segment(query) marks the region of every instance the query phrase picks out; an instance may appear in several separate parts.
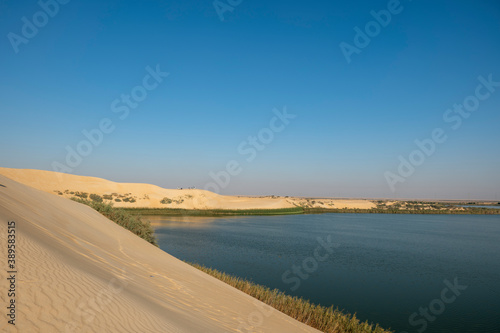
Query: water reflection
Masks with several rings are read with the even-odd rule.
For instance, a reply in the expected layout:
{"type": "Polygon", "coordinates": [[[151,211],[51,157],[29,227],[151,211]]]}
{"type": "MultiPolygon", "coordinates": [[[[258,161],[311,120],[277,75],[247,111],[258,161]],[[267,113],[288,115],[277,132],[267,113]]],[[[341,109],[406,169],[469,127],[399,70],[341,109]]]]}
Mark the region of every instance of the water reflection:
{"type": "Polygon", "coordinates": [[[232,217],[228,218],[222,217],[215,217],[193,216],[161,216],[147,215],[142,217],[150,222],[154,228],[173,227],[202,228],[208,227],[207,226],[216,222],[234,221],[241,217],[232,217]]]}

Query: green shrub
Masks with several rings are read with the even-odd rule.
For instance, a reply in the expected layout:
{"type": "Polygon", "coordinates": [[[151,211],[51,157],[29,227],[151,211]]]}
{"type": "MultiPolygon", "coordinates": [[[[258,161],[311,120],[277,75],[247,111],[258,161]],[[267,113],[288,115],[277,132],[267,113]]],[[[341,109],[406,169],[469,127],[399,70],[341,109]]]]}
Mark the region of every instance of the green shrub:
{"type": "Polygon", "coordinates": [[[117,198],[116,200],[115,198],[115,202],[122,202],[122,200],[117,198]]]}
{"type": "MultiPolygon", "coordinates": [[[[75,192],[74,195],[83,199],[87,199],[88,197],[88,193],[84,192],[75,192]]],[[[72,194],[73,194],[73,192],[69,192],[72,194]]]]}
{"type": "Polygon", "coordinates": [[[100,196],[96,194],[90,194],[90,199],[95,202],[103,202],[103,198],[100,196]]]}
{"type": "Polygon", "coordinates": [[[113,198],[113,196],[111,195],[105,194],[104,196],[103,194],[103,199],[110,200],[114,199],[113,198]]]}
{"type": "Polygon", "coordinates": [[[149,221],[143,221],[140,217],[132,215],[121,209],[113,207],[111,204],[82,199],[73,197],[72,200],[89,206],[104,216],[152,244],[158,246],[154,234],[154,230],[149,221]]]}
{"type": "Polygon", "coordinates": [[[165,197],[159,202],[162,204],[171,204],[172,202],[172,200],[166,197],[165,197]]]}

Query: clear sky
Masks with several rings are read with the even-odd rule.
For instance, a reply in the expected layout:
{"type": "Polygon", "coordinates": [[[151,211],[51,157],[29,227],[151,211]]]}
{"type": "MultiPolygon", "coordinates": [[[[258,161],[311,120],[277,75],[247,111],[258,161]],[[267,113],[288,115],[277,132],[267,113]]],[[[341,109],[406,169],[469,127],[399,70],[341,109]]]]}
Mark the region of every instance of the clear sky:
{"type": "Polygon", "coordinates": [[[500,200],[500,83],[500,45],[500,3],[496,0],[472,1],[314,1],[222,0],[215,3],[211,1],[62,1],[21,1],[5,0],[0,2],[1,41],[0,46],[0,166],[64,171],[75,174],[95,176],[121,182],[146,182],[169,188],[193,186],[212,189],[222,194],[331,196],[338,197],[452,198],[500,200]],[[84,129],[93,135],[93,144],[83,133],[84,129]],[[420,149],[415,140],[425,143],[420,149]]]}

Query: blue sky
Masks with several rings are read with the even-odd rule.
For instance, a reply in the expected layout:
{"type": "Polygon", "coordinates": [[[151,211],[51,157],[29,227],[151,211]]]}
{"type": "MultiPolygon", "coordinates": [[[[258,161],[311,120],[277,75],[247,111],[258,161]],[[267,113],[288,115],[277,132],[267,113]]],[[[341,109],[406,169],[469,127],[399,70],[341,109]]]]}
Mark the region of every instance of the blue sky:
{"type": "MultiPolygon", "coordinates": [[[[194,186],[202,189],[212,182],[220,194],[332,196],[344,197],[447,198],[500,200],[500,153],[500,87],[491,92],[483,87],[481,91],[489,94],[455,131],[443,118],[446,110],[474,95],[480,77],[500,82],[500,3],[496,1],[402,1],[387,25],[371,32],[370,43],[351,55],[349,64],[339,45],[344,42],[355,47],[355,26],[366,34],[366,25],[375,20],[370,11],[386,11],[396,3],[389,1],[325,1],[305,2],[245,0],[223,13],[222,22],[212,1],[71,1],[60,5],[53,17],[40,12],[43,6],[35,1],[7,1],[0,2],[1,41],[0,46],[0,140],[1,166],[53,170],[55,164],[66,166],[70,173],[100,177],[121,182],[145,182],[171,188],[194,186]],[[158,65],[161,71],[170,73],[122,120],[110,104],[128,93],[141,92],[144,77],[158,65]],[[435,151],[414,167],[411,175],[398,173],[401,155],[406,161],[417,148],[415,141],[429,139],[434,128],[442,128],[448,140],[435,144],[435,151]],[[297,115],[260,150],[251,161],[237,147],[250,149],[249,136],[265,135],[276,111],[297,115]],[[73,168],[66,163],[67,147],[76,151],[81,142],[87,140],[82,131],[96,129],[104,118],[110,120],[114,130],[104,136],[73,168]],[[239,172],[229,176],[229,185],[223,175],[229,161],[237,161],[239,172]],[[36,34],[23,25],[39,23],[36,34]],[[219,184],[209,174],[220,175],[219,184]]],[[[54,1],[50,0],[45,7],[55,12],[54,1]]]]}

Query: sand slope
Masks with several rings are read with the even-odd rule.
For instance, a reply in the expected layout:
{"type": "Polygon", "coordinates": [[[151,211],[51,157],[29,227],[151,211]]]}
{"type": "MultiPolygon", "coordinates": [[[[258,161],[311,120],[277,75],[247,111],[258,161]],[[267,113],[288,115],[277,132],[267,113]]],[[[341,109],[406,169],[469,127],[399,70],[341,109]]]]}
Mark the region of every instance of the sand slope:
{"type": "Polygon", "coordinates": [[[225,196],[203,190],[181,190],[165,189],[154,185],[142,184],[118,183],[99,178],[73,175],[48,171],[21,169],[0,168],[0,174],[21,183],[46,192],[66,197],[73,197],[75,192],[93,193],[102,196],[107,195],[112,197],[111,202],[118,207],[176,208],[191,209],[272,209],[287,208],[299,206],[323,208],[373,208],[377,206],[369,200],[312,199],[275,197],[253,197],[225,196]],[[166,198],[171,201],[163,205],[161,201],[166,198]],[[136,202],[124,202],[132,198],[136,202]]]}
{"type": "Polygon", "coordinates": [[[0,302],[6,314],[8,284],[6,271],[7,261],[7,221],[16,221],[17,249],[16,299],[17,309],[16,327],[9,325],[4,314],[0,323],[0,332],[224,332],[318,332],[300,323],[178,260],[110,221],[88,207],[55,195],[48,194],[24,185],[0,175],[0,257],[2,267],[0,275],[0,302]]]}

